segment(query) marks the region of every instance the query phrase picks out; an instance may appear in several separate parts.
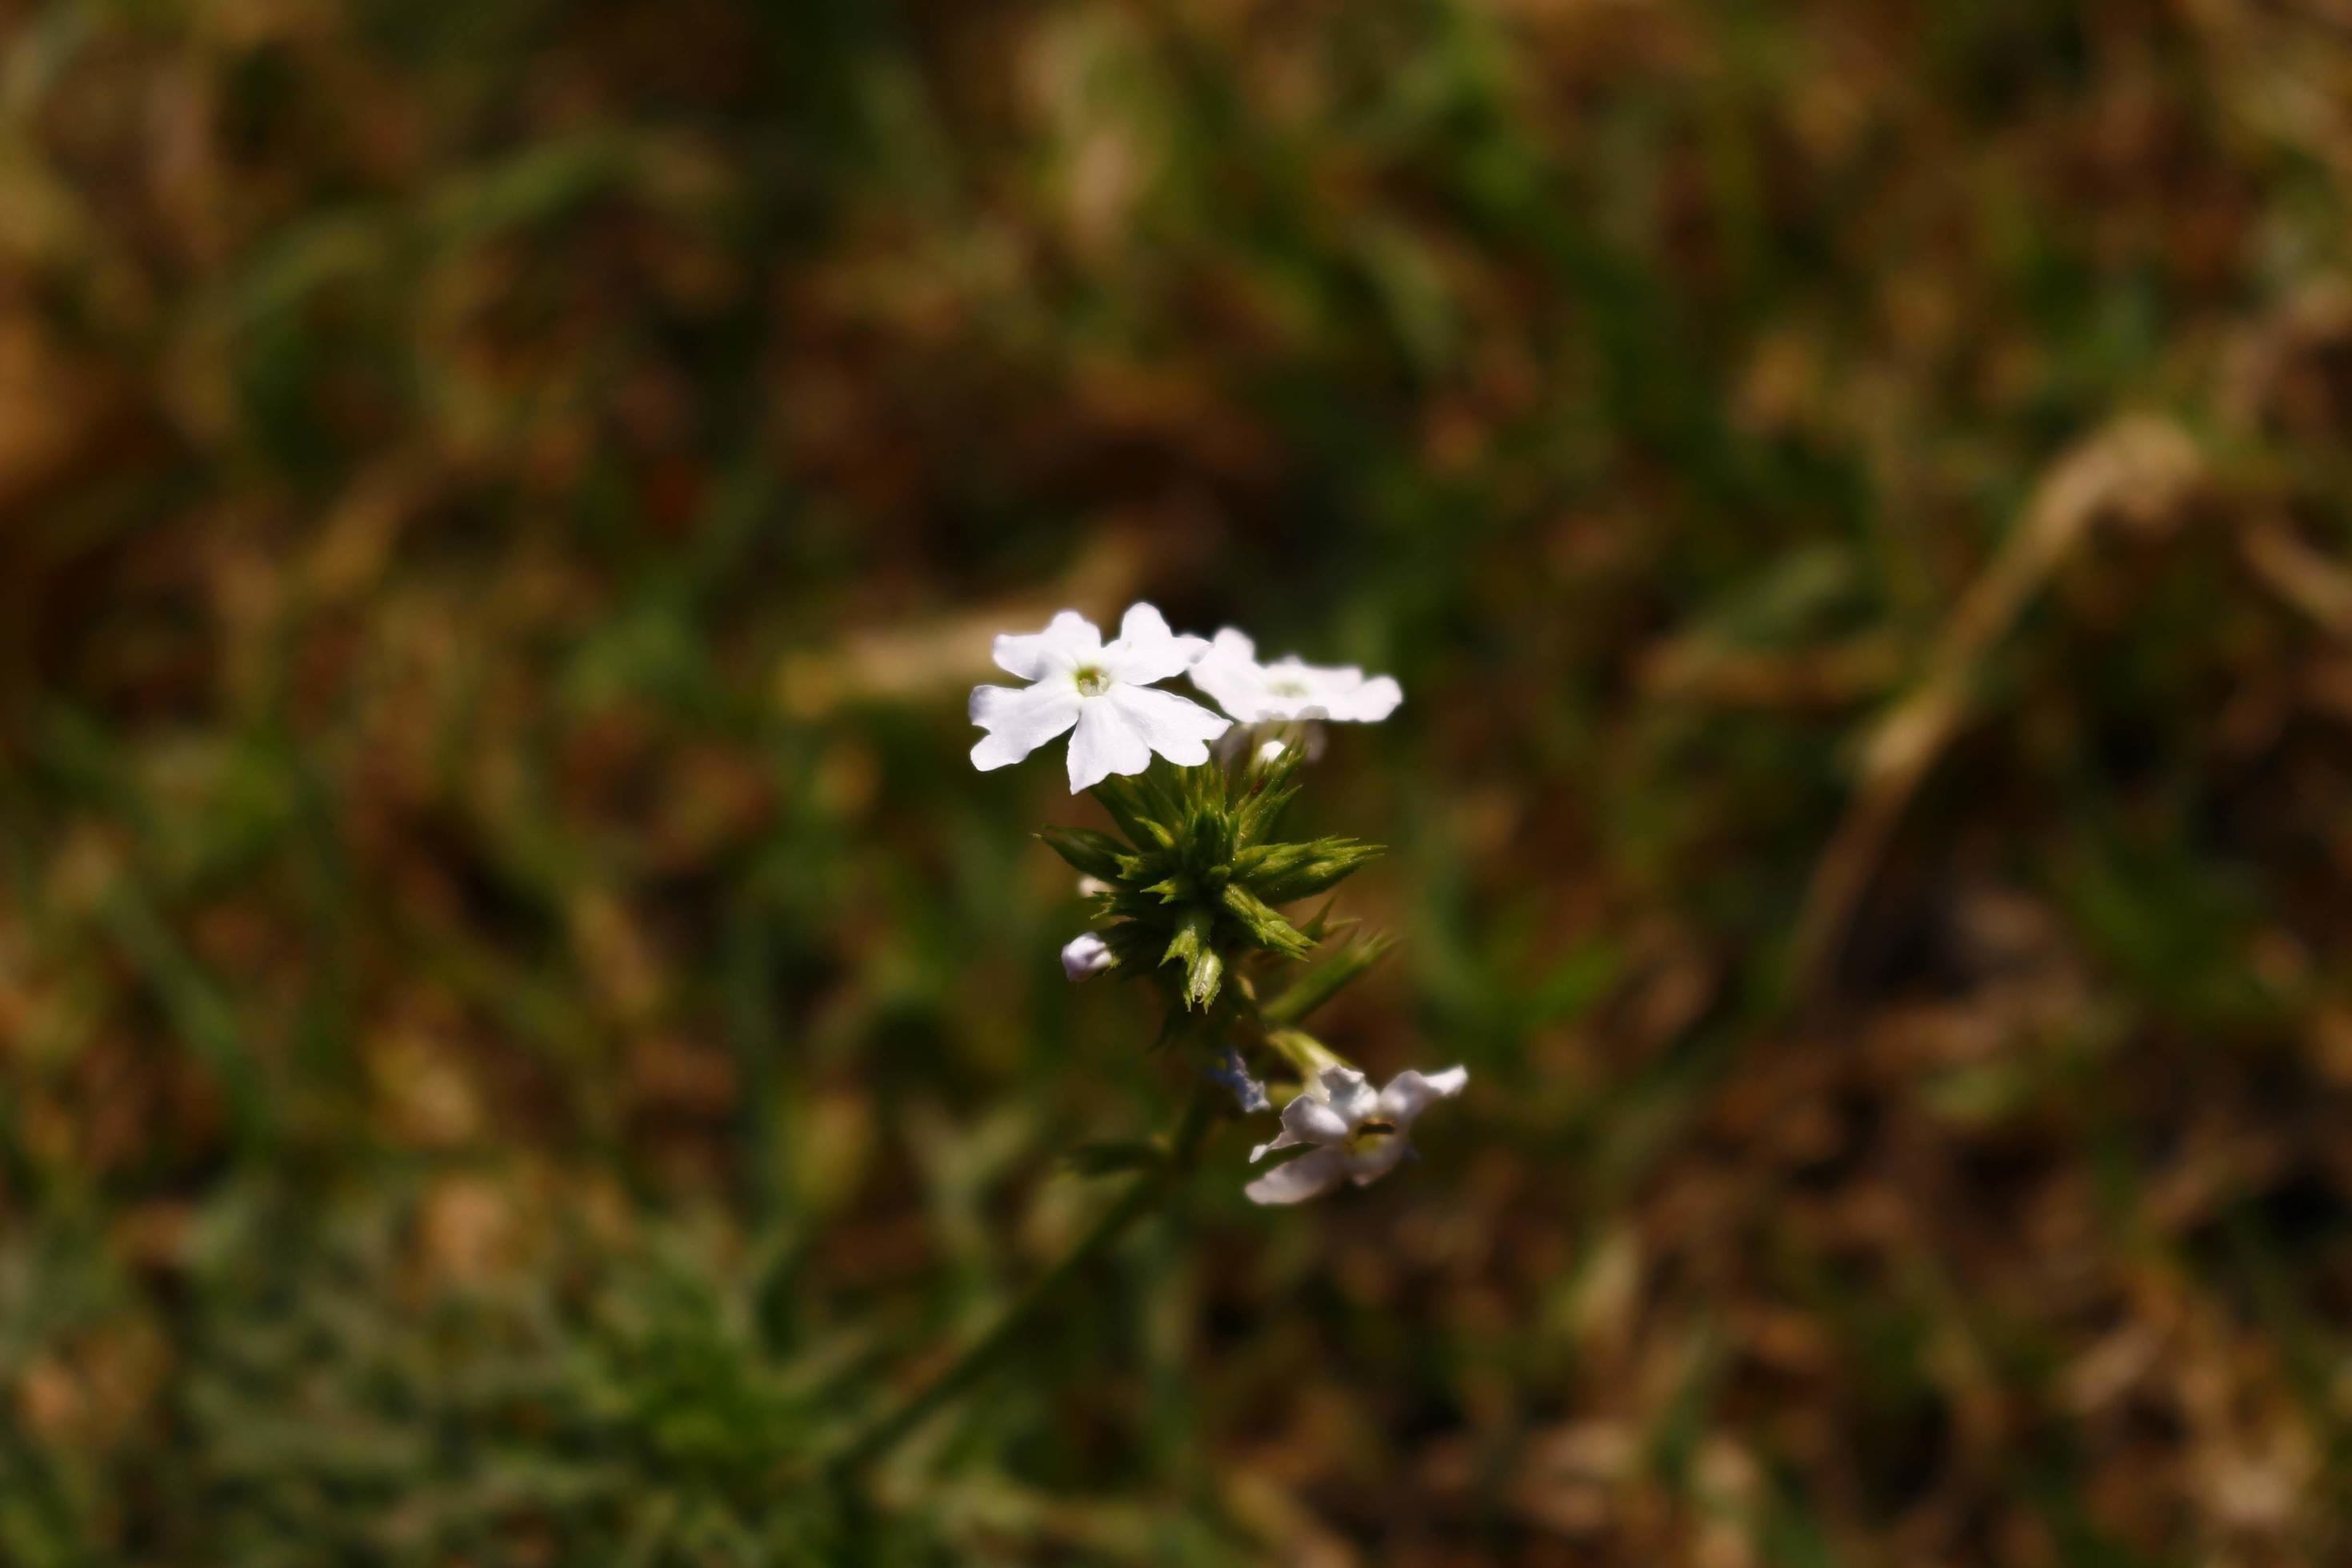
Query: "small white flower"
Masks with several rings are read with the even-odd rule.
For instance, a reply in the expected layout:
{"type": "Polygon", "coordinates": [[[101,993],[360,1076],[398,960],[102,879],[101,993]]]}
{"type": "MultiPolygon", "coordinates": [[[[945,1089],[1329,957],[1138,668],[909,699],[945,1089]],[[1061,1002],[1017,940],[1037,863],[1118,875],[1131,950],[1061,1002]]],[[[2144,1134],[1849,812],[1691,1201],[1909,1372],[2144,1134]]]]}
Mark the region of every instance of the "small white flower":
{"type": "Polygon", "coordinates": [[[1067,978],[1074,983],[1087,979],[1114,966],[1116,961],[1104,939],[1088,931],[1074,939],[1061,950],[1061,961],[1067,978]]]}
{"type": "Polygon", "coordinates": [[[1267,664],[1258,664],[1253,640],[1234,627],[1219,630],[1204,655],[1189,668],[1190,679],[1234,718],[1244,722],[1310,719],[1366,722],[1384,721],[1402,700],[1401,687],[1391,676],[1367,677],[1359,667],[1310,667],[1293,656],[1267,664]]]}
{"type": "Polygon", "coordinates": [[[971,752],[974,766],[985,772],[1019,761],[1066,731],[1073,731],[1066,763],[1072,794],[1082,793],[1109,775],[1141,773],[1155,752],[1181,766],[1200,765],[1209,758],[1207,744],[1229,729],[1229,721],[1175,693],[1155,689],[1150,683],[1180,674],[1203,655],[1208,646],[1201,637],[1174,636],[1156,607],[1141,603],[1128,609],[1118,639],[1105,645],[1097,627],[1075,611],[1062,611],[1038,634],[998,636],[992,654],[998,667],[1035,684],[1024,688],[977,686],[970,696],[969,717],[989,733],[971,752]]]}
{"type": "Polygon", "coordinates": [[[1407,1155],[1411,1125],[1433,1102],[1459,1094],[1467,1083],[1467,1069],[1459,1066],[1428,1076],[1411,1069],[1399,1074],[1375,1093],[1362,1073],[1349,1067],[1328,1066],[1282,1110],[1283,1131],[1273,1141],[1252,1151],[1253,1163],[1274,1151],[1297,1145],[1313,1145],[1311,1152],[1274,1169],[1245,1186],[1245,1196],[1261,1205],[1289,1205],[1320,1195],[1346,1179],[1362,1186],[1386,1173],[1407,1155]]]}

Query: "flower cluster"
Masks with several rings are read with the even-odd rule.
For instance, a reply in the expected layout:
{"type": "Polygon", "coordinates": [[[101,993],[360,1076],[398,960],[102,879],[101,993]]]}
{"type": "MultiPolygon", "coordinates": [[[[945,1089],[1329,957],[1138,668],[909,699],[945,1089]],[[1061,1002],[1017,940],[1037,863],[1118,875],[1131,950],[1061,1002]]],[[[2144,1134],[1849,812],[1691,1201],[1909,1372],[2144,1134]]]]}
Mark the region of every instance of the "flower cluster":
{"type": "Polygon", "coordinates": [[[1209,638],[1174,634],[1156,608],[1142,603],[1129,609],[1113,641],[1076,611],[1062,611],[1041,632],[997,637],[993,661],[1027,687],[978,686],[971,694],[969,717],[986,732],[971,755],[982,771],[1008,766],[1066,733],[1071,793],[1092,792],[1116,830],[1049,827],[1040,836],[1080,874],[1096,928],[1070,941],[1060,956],[1071,981],[1118,972],[1157,985],[1168,1004],[1161,1042],[1205,1051],[1204,1074],[1229,1091],[1243,1115],[1273,1110],[1275,1100],[1250,1066],[1252,1052],[1296,1076],[1281,1111],[1282,1131],[1252,1157],[1303,1145],[1308,1152],[1249,1183],[1245,1194],[1259,1204],[1291,1204],[1386,1173],[1408,1154],[1410,1125],[1429,1104],[1464,1089],[1466,1069],[1401,1073],[1377,1093],[1356,1068],[1299,1026],[1310,1012],[1373,964],[1388,944],[1379,939],[1339,941],[1328,906],[1303,919],[1285,909],[1325,893],[1381,851],[1341,836],[1291,841],[1276,835],[1301,767],[1319,752],[1322,722],[1379,722],[1403,700],[1398,682],[1352,667],[1311,667],[1294,656],[1260,664],[1253,639],[1230,627],[1209,638]],[[1279,993],[1260,994],[1268,966],[1306,959],[1329,950],[1279,993]],[[1181,675],[1221,707],[1222,714],[1155,684],[1181,675]]]}

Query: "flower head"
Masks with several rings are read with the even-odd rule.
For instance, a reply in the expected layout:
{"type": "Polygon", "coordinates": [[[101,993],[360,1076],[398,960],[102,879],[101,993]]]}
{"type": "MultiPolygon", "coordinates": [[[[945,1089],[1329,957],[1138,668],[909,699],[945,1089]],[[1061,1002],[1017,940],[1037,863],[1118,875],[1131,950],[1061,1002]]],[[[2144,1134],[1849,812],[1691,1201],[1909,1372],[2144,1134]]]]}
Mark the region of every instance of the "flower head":
{"type": "Polygon", "coordinates": [[[1118,833],[1073,826],[1046,826],[1038,836],[1075,869],[1108,889],[1091,899],[1090,918],[1128,975],[1160,977],[1164,967],[1182,965],[1181,996],[1188,1009],[1207,1009],[1222,992],[1229,969],[1257,952],[1303,959],[1325,933],[1319,921],[1295,925],[1281,908],[1328,891],[1380,853],[1380,847],[1338,836],[1293,842],[1277,837],[1282,813],[1295,793],[1296,759],[1286,755],[1272,765],[1241,773],[1219,767],[1151,767],[1140,776],[1101,779],[1093,791],[1118,833]]]}
{"type": "Polygon", "coordinates": [[[1292,655],[1268,664],[1257,663],[1254,640],[1235,628],[1221,629],[1189,671],[1192,683],[1238,721],[1245,722],[1310,719],[1366,722],[1384,721],[1403,700],[1400,685],[1391,676],[1367,677],[1359,667],[1310,667],[1292,655]]]}
{"type": "Polygon", "coordinates": [[[1061,960],[1067,979],[1074,983],[1087,979],[1114,966],[1117,961],[1105,941],[1096,933],[1087,932],[1075,938],[1061,949],[1061,960]]]}
{"type": "Polygon", "coordinates": [[[1061,611],[1041,633],[998,636],[992,654],[998,667],[1034,684],[1024,688],[976,686],[968,705],[971,721],[989,732],[971,752],[974,766],[985,772],[1019,761],[1065,731],[1073,731],[1066,759],[1072,794],[1082,793],[1109,775],[1140,773],[1155,752],[1183,767],[1208,761],[1207,742],[1224,733],[1230,721],[1182,697],[1150,685],[1188,669],[1208,649],[1203,638],[1174,636],[1156,607],[1139,603],[1127,610],[1118,639],[1104,644],[1099,629],[1076,611],[1061,611]]]}
{"type": "Polygon", "coordinates": [[[1253,1151],[1253,1163],[1276,1150],[1299,1145],[1313,1145],[1311,1152],[1271,1170],[1244,1187],[1245,1195],[1260,1205],[1288,1205],[1320,1195],[1346,1179],[1362,1186],[1386,1173],[1408,1154],[1410,1126],[1431,1103],[1459,1094],[1467,1083],[1467,1069],[1459,1066],[1432,1075],[1405,1070],[1375,1093],[1361,1072],[1344,1066],[1328,1066],[1283,1109],[1281,1134],[1253,1151]]]}

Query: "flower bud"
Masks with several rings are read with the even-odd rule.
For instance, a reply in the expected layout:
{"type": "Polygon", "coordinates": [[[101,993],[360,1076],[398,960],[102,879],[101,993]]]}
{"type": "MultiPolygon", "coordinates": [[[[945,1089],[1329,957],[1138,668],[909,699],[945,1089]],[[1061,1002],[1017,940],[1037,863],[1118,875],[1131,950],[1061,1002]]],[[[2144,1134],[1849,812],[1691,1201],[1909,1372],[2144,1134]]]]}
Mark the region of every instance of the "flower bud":
{"type": "Polygon", "coordinates": [[[1061,950],[1061,960],[1067,978],[1074,983],[1087,979],[1114,966],[1117,961],[1102,938],[1091,931],[1076,937],[1061,950]]]}

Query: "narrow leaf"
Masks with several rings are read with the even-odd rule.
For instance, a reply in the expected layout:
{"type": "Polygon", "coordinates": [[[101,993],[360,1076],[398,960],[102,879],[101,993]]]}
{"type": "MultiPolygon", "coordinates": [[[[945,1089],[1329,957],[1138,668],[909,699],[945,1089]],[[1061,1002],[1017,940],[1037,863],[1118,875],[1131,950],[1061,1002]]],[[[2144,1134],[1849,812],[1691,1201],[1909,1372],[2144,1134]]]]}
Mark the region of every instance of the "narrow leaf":
{"type": "Polygon", "coordinates": [[[1313,945],[1289,921],[1239,883],[1231,883],[1221,892],[1222,906],[1244,929],[1256,945],[1292,956],[1303,956],[1313,945]]]}
{"type": "Polygon", "coordinates": [[[1376,964],[1393,945],[1393,938],[1379,935],[1348,944],[1304,973],[1285,991],[1261,1006],[1261,1016],[1270,1027],[1286,1027],[1298,1023],[1376,964]]]}
{"type": "Polygon", "coordinates": [[[1121,860],[1134,858],[1126,854],[1127,846],[1106,833],[1084,828],[1049,826],[1040,830],[1038,837],[1076,871],[1109,883],[1119,879],[1122,873],[1121,860]]]}
{"type": "Polygon", "coordinates": [[[1287,903],[1325,891],[1384,852],[1382,847],[1346,838],[1331,837],[1306,843],[1286,843],[1261,846],[1236,856],[1233,874],[1260,898],[1271,904],[1287,903]]]}

